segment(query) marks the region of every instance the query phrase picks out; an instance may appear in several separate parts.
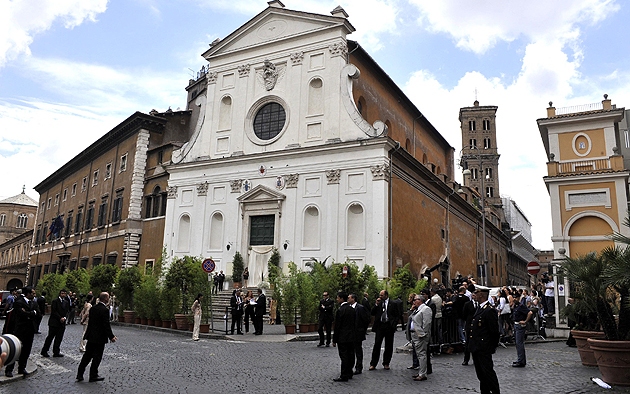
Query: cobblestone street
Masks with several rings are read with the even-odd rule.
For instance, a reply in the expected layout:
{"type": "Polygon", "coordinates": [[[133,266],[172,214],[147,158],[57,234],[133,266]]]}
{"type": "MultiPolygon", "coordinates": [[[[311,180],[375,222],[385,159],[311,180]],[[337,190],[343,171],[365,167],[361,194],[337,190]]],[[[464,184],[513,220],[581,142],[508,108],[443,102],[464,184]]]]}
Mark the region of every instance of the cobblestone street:
{"type": "MultiPolygon", "coordinates": [[[[99,373],[106,378],[104,382],[92,383],[84,382],[76,383],[74,379],[81,356],[78,347],[81,325],[68,325],[61,349],[65,358],[44,358],[38,355],[48,330],[44,319],[41,336],[37,334],[31,358],[38,366],[38,372],[27,379],[14,381],[0,386],[1,393],[128,393],[132,392],[153,393],[218,393],[225,392],[248,393],[403,393],[423,392],[440,393],[479,393],[474,366],[461,366],[462,354],[442,355],[433,358],[433,373],[426,382],[414,382],[411,378],[413,371],[405,369],[411,364],[411,355],[394,353],[390,371],[385,371],[380,364],[376,371],[367,371],[374,335],[370,334],[364,345],[364,372],[347,383],[336,383],[331,380],[338,376],[340,364],[336,348],[316,348],[317,342],[266,342],[279,335],[267,334],[255,338],[251,333],[242,337],[242,341],[215,340],[203,339],[194,343],[189,337],[130,327],[112,327],[120,341],[107,345],[99,373]]],[[[512,368],[511,364],[515,357],[515,347],[499,348],[494,360],[503,393],[601,393],[611,391],[602,389],[590,381],[590,377],[601,377],[597,369],[581,366],[576,348],[568,348],[562,341],[527,345],[527,368],[512,368]]],[[[406,342],[402,331],[397,331],[395,345],[400,346],[406,342]]],[[[614,392],[630,392],[616,387],[614,392]]]]}

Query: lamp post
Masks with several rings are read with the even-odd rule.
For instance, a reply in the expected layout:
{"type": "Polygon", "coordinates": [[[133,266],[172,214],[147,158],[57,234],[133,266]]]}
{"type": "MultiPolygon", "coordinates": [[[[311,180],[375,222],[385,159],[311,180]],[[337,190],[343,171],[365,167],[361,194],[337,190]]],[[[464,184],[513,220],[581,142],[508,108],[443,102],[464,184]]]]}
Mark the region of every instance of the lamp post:
{"type": "MultiPolygon", "coordinates": [[[[478,160],[479,164],[479,170],[481,177],[481,192],[480,190],[481,198],[482,231],[483,261],[482,267],[483,273],[482,271],[483,285],[487,287],[489,282],[488,277],[488,263],[486,241],[486,225],[485,208],[485,193],[486,193],[484,184],[485,176],[483,168],[483,162],[481,153],[477,153],[476,155],[469,154],[474,157],[478,160]]],[[[471,174],[471,171],[467,168],[463,172],[464,176],[471,174]]],[[[471,146],[470,149],[477,149],[476,146],[471,146]]]]}

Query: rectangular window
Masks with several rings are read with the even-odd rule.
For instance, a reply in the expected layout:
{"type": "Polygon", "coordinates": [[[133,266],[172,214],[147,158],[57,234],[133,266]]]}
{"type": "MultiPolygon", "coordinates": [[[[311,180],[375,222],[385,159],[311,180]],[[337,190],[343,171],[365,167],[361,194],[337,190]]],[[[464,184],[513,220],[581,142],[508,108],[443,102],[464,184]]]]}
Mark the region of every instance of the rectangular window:
{"type": "Polygon", "coordinates": [[[118,222],[122,219],[122,215],[123,197],[122,192],[117,192],[116,197],[113,202],[112,213],[112,222],[118,222]]]}
{"type": "Polygon", "coordinates": [[[144,273],[147,275],[152,275],[155,261],[154,259],[146,260],[145,261],[145,266],[144,273]]]}
{"type": "Polygon", "coordinates": [[[38,244],[40,243],[41,231],[41,225],[38,225],[36,232],[35,241],[36,244],[38,244]]]}
{"type": "Polygon", "coordinates": [[[78,210],[75,223],[74,229],[74,233],[77,234],[82,230],[81,226],[83,218],[83,207],[79,207],[78,210]]]}
{"type": "Polygon", "coordinates": [[[164,151],[162,150],[161,149],[158,153],[157,163],[160,164],[164,163],[163,162],[163,159],[164,151]]]}
{"type": "Polygon", "coordinates": [[[66,187],[63,192],[63,194],[62,201],[66,201],[67,199],[67,194],[68,190],[66,187]]]}
{"type": "Polygon", "coordinates": [[[126,171],[127,165],[127,153],[125,153],[125,154],[121,156],[120,163],[120,172],[126,171]]]}
{"type": "Polygon", "coordinates": [[[94,211],[94,202],[90,202],[86,214],[86,222],[85,227],[86,231],[90,231],[91,230],[93,225],[94,211]]]}
{"type": "Polygon", "coordinates": [[[67,237],[70,235],[72,227],[73,216],[73,212],[71,211],[69,212],[68,213],[68,217],[67,217],[65,226],[64,231],[64,236],[67,237]]]}
{"type": "Polygon", "coordinates": [[[478,169],[476,168],[472,168],[470,169],[471,173],[471,178],[474,179],[478,179],[478,169]]]}
{"type": "Polygon", "coordinates": [[[629,130],[627,129],[624,130],[625,148],[630,149],[630,139],[629,130]]]}
{"type": "Polygon", "coordinates": [[[470,139],[469,141],[470,149],[477,149],[477,146],[476,139],[470,139]]]}
{"type": "Polygon", "coordinates": [[[492,176],[492,168],[485,168],[485,175],[486,179],[490,179],[494,178],[492,176]]]}
{"type": "Polygon", "coordinates": [[[107,258],[107,264],[110,265],[116,265],[117,257],[117,255],[108,255],[107,258]]]}
{"type": "Polygon", "coordinates": [[[486,119],[484,119],[483,122],[483,130],[487,131],[490,130],[490,120],[486,119]]]}
{"type": "Polygon", "coordinates": [[[42,235],[41,242],[42,244],[46,242],[48,237],[49,228],[48,226],[48,222],[44,222],[42,230],[42,235]]]}
{"type": "Polygon", "coordinates": [[[100,256],[94,256],[92,260],[93,260],[92,266],[95,267],[101,264],[102,257],[100,256]]]}
{"type": "Polygon", "coordinates": [[[54,204],[56,207],[59,203],[59,194],[58,192],[55,196],[54,204]]]}
{"type": "Polygon", "coordinates": [[[488,197],[492,198],[493,196],[493,187],[486,187],[486,197],[488,197]]]}
{"type": "Polygon", "coordinates": [[[490,138],[485,138],[484,141],[484,149],[491,149],[491,142],[490,138]]]}
{"type": "Polygon", "coordinates": [[[45,210],[46,206],[45,207],[45,202],[42,202],[41,205],[41,211],[43,212],[45,210]]]}
{"type": "Polygon", "coordinates": [[[475,131],[476,129],[476,125],[474,120],[470,120],[469,123],[469,130],[471,131],[475,131]]]}
{"type": "Polygon", "coordinates": [[[98,227],[101,227],[105,225],[107,221],[107,198],[103,198],[99,207],[98,217],[97,224],[98,227]]]}
{"type": "Polygon", "coordinates": [[[109,179],[111,176],[111,172],[112,164],[111,162],[106,165],[105,174],[104,180],[105,179],[109,179]]]}
{"type": "Polygon", "coordinates": [[[80,267],[84,269],[87,269],[88,262],[88,258],[81,258],[80,263],[80,267]]]}
{"type": "Polygon", "coordinates": [[[96,186],[98,183],[99,170],[98,169],[94,171],[93,174],[92,186],[96,186]]]}
{"type": "Polygon", "coordinates": [[[78,183],[74,183],[72,186],[71,196],[73,197],[76,196],[77,184],[78,183]]]}
{"type": "Polygon", "coordinates": [[[82,181],[82,192],[85,192],[87,189],[88,177],[84,177],[82,181]]]}
{"type": "Polygon", "coordinates": [[[274,245],[274,235],[275,215],[263,215],[259,216],[250,216],[250,245],[254,246],[259,245],[274,245]]]}

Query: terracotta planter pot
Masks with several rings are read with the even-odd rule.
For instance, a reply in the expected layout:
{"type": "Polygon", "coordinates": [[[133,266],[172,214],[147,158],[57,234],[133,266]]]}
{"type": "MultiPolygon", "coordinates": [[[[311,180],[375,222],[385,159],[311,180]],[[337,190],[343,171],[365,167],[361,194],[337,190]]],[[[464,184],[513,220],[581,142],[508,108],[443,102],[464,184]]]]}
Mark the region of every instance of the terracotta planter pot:
{"type": "Polygon", "coordinates": [[[623,386],[630,386],[630,341],[611,341],[603,339],[589,338],[588,342],[597,362],[597,365],[604,381],[609,384],[623,386]]]}
{"type": "Polygon", "coordinates": [[[143,325],[147,325],[148,323],[148,319],[144,317],[139,318],[141,319],[141,320],[140,324],[143,325]]]}
{"type": "Polygon", "coordinates": [[[290,325],[285,325],[285,333],[288,334],[295,334],[296,330],[296,325],[294,324],[288,324],[290,325]]]}
{"type": "Polygon", "coordinates": [[[162,320],[160,319],[155,319],[154,322],[154,326],[157,327],[162,327],[162,320]]]}
{"type": "Polygon", "coordinates": [[[310,330],[308,331],[313,332],[317,332],[318,330],[319,324],[317,323],[311,323],[310,326],[310,330]]]}
{"type": "Polygon", "coordinates": [[[171,320],[171,329],[177,329],[177,325],[175,320],[171,320]]]}
{"type": "Polygon", "coordinates": [[[120,315],[118,318],[118,322],[123,323],[125,322],[124,317],[124,315],[120,315]]]}
{"type": "Polygon", "coordinates": [[[209,333],[210,328],[210,324],[200,324],[200,333],[209,333]]]}
{"type": "Polygon", "coordinates": [[[124,321],[128,323],[132,323],[133,324],[135,320],[135,311],[131,310],[126,310],[123,312],[124,316],[124,321]]]}
{"type": "Polygon", "coordinates": [[[300,324],[299,325],[299,332],[301,333],[305,333],[309,332],[310,328],[310,324],[308,323],[302,323],[300,324]]]}
{"type": "Polygon", "coordinates": [[[178,331],[179,330],[188,330],[188,320],[186,315],[184,314],[175,314],[175,319],[178,331]]]}
{"type": "Polygon", "coordinates": [[[605,333],[598,331],[586,331],[572,330],[571,332],[576,341],[577,348],[583,365],[588,366],[596,366],[598,365],[592,350],[591,349],[588,342],[587,343],[588,338],[603,338],[605,333]]]}
{"type": "Polygon", "coordinates": [[[155,324],[155,319],[149,318],[147,318],[147,325],[152,326],[156,325],[155,324]]]}
{"type": "Polygon", "coordinates": [[[165,328],[169,328],[170,330],[172,323],[172,321],[170,320],[162,320],[162,327],[165,328]]]}
{"type": "Polygon", "coordinates": [[[135,317],[134,320],[134,324],[141,324],[141,318],[139,317],[135,317]]]}

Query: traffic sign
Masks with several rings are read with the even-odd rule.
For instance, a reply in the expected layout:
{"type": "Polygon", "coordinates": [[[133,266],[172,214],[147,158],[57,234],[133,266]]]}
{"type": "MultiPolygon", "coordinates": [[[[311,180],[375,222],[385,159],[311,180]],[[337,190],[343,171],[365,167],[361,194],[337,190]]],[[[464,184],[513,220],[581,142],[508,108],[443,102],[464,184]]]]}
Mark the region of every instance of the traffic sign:
{"type": "Polygon", "coordinates": [[[211,273],[215,270],[216,266],[215,262],[210,258],[206,258],[202,263],[202,269],[207,273],[211,273]]]}
{"type": "Polygon", "coordinates": [[[537,275],[540,271],[541,268],[539,263],[534,261],[527,263],[527,269],[529,274],[533,275],[537,275]]]}

